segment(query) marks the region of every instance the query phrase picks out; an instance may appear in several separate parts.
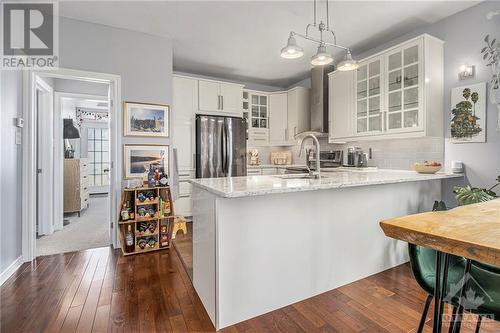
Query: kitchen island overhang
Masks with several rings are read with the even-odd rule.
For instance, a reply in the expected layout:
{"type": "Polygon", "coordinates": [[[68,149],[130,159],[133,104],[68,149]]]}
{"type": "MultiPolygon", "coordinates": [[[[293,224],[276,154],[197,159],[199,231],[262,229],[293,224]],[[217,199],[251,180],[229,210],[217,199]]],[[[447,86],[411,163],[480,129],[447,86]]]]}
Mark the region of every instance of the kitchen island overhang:
{"type": "Polygon", "coordinates": [[[379,227],[380,220],[429,210],[433,202],[441,197],[441,179],[462,176],[446,174],[420,176],[413,172],[380,170],[375,173],[339,172],[327,180],[284,179],[273,176],[198,179],[193,181],[193,284],[216,328],[220,329],[330,290],[398,265],[408,261],[406,243],[390,239],[384,236],[379,227]]]}

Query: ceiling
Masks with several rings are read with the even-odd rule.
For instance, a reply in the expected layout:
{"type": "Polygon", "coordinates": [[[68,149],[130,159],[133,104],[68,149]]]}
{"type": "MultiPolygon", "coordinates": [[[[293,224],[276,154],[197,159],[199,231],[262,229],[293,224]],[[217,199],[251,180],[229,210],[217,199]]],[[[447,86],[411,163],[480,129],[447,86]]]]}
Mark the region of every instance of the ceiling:
{"type": "MultiPolygon", "coordinates": [[[[290,31],[303,32],[306,24],[312,21],[313,5],[312,1],[121,1],[119,5],[114,1],[76,1],[60,2],[60,14],[66,17],[172,38],[174,70],[234,80],[286,87],[308,76],[310,65],[309,60],[317,49],[312,42],[297,40],[305,51],[305,56],[299,59],[287,60],[280,58],[280,50],[285,44],[290,31]]],[[[352,48],[354,55],[388,41],[418,28],[435,22],[474,5],[477,1],[330,1],[330,22],[336,33],[338,43],[352,48]]],[[[318,21],[324,18],[325,1],[318,1],[318,21]]],[[[341,56],[338,52],[333,54],[337,59],[341,56]]]]}

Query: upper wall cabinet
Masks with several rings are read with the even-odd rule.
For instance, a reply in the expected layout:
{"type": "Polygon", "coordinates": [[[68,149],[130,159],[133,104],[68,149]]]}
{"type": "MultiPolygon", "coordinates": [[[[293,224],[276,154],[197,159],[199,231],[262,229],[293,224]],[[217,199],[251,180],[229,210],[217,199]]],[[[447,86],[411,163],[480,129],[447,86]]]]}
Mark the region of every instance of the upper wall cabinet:
{"type": "Polygon", "coordinates": [[[195,131],[195,127],[194,123],[195,115],[198,110],[198,80],[180,76],[173,76],[173,97],[172,120],[172,144],[173,148],[177,148],[178,156],[178,164],[180,171],[187,170],[194,170],[195,167],[193,155],[195,151],[194,135],[195,131]]]}
{"type": "Polygon", "coordinates": [[[230,113],[238,116],[242,116],[242,96],[243,86],[238,84],[234,84],[208,80],[199,80],[199,109],[201,112],[218,113],[230,113]]]}
{"type": "Polygon", "coordinates": [[[271,115],[269,121],[269,141],[271,145],[279,145],[283,144],[287,142],[287,109],[288,111],[287,102],[287,92],[271,93],[269,99],[269,104],[271,115]]]}
{"type": "MultiPolygon", "coordinates": [[[[287,106],[288,110],[287,115],[287,140],[291,143],[296,143],[295,135],[302,132],[310,130],[310,89],[302,87],[295,87],[287,91],[287,106]]],[[[272,116],[272,109],[271,114],[272,116]]]]}
{"type": "Polygon", "coordinates": [[[330,126],[329,141],[334,142],[430,136],[443,137],[443,42],[429,35],[423,35],[393,47],[361,61],[358,70],[347,74],[337,71],[330,74],[330,126]]]}

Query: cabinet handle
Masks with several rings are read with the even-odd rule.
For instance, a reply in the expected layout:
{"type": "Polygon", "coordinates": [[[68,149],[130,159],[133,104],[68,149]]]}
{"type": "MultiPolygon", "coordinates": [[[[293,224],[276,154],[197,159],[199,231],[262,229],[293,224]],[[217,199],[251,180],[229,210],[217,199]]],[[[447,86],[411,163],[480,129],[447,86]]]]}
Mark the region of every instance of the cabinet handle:
{"type": "Polygon", "coordinates": [[[217,109],[220,110],[220,95],[216,96],[218,97],[217,102],[217,109]]]}
{"type": "Polygon", "coordinates": [[[225,109],[224,108],[224,104],[223,95],[221,95],[221,110],[225,109]]]}
{"type": "Polygon", "coordinates": [[[295,125],[294,130],[294,138],[296,136],[296,132],[297,128],[295,125]]]}

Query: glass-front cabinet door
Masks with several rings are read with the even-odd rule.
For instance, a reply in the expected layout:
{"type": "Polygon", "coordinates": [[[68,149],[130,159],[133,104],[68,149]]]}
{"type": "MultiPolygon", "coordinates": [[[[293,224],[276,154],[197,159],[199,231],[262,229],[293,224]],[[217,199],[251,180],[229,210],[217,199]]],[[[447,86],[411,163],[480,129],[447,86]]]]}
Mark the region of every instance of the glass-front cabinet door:
{"type": "Polygon", "coordinates": [[[383,67],[381,57],[361,64],[356,73],[356,118],[355,122],[357,135],[362,135],[368,133],[372,134],[382,132],[382,119],[383,101],[381,87],[382,89],[382,80],[381,71],[383,67]]]}
{"type": "Polygon", "coordinates": [[[251,93],[250,96],[251,121],[251,128],[256,129],[268,128],[268,95],[262,95],[251,93]]]}
{"type": "Polygon", "coordinates": [[[419,129],[421,126],[421,98],[420,93],[423,79],[421,73],[422,68],[421,49],[421,44],[416,42],[395,50],[386,56],[387,68],[387,104],[386,123],[388,132],[407,131],[413,129],[419,129]]]}

